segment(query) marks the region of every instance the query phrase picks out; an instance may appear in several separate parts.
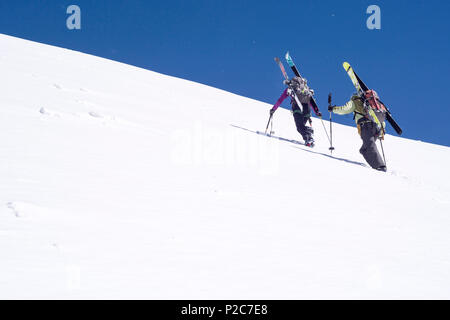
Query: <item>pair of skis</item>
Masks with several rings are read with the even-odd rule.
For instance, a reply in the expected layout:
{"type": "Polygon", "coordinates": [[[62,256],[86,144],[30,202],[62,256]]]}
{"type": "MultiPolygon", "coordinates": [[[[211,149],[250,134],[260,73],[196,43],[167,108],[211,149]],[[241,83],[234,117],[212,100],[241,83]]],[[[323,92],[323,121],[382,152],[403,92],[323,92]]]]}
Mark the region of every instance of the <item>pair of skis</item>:
{"type": "MultiPolygon", "coordinates": [[[[300,73],[289,54],[289,52],[287,52],[285,57],[287,62],[294,74],[298,77],[303,78],[300,73]]],[[[275,60],[279,66],[282,72],[285,79],[285,80],[289,81],[289,78],[283,64],[278,57],[274,57],[275,60]]],[[[311,97],[310,104],[317,116],[321,117],[321,115],[318,107],[316,102],[313,97],[311,97]]],[[[295,88],[291,88],[292,94],[293,92],[293,97],[295,100],[297,104],[302,111],[303,113],[302,106],[302,105],[299,100],[294,89],[295,88]]]]}
{"type": "MultiPolygon", "coordinates": [[[[348,62],[343,62],[343,66],[345,70],[349,76],[358,93],[358,95],[364,99],[364,94],[369,88],[365,84],[358,76],[348,62]]],[[[395,120],[394,120],[390,111],[384,103],[383,104],[386,109],[386,119],[391,125],[397,133],[397,134],[402,135],[402,130],[395,120]]],[[[368,112],[370,119],[376,123],[379,129],[383,128],[381,124],[374,112],[372,108],[368,107],[366,111],[368,112]]]]}

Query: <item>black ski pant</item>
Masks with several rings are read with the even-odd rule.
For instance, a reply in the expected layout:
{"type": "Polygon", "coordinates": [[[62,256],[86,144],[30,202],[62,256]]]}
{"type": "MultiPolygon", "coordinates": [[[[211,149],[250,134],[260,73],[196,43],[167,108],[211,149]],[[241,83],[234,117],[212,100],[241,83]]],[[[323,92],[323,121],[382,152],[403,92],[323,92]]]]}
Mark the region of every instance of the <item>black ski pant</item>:
{"type": "Polygon", "coordinates": [[[380,167],[385,165],[379,153],[376,145],[376,141],[379,134],[379,130],[374,122],[365,120],[366,119],[361,119],[358,123],[361,129],[361,137],[363,141],[362,147],[359,150],[367,162],[372,168],[376,169],[380,167]]]}
{"type": "Polygon", "coordinates": [[[300,109],[295,102],[294,102],[292,106],[293,115],[297,130],[301,135],[303,139],[305,142],[309,142],[314,141],[313,138],[313,134],[314,132],[312,127],[306,125],[308,121],[309,121],[311,117],[311,113],[309,105],[310,104],[302,103],[303,111],[303,113],[300,109]]]}

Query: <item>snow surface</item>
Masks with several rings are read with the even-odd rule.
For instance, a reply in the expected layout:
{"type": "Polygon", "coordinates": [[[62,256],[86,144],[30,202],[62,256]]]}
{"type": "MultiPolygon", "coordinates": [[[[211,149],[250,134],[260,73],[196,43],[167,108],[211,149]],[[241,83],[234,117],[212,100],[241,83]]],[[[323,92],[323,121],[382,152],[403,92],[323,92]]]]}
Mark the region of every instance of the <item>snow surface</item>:
{"type": "Polygon", "coordinates": [[[336,124],[333,128],[335,151],[330,157],[328,142],[319,120],[314,118],[317,145],[313,150],[291,140],[301,140],[289,111],[278,109],[274,121],[275,138],[258,135],[256,130],[264,130],[270,105],[206,86],[81,53],[0,35],[0,299],[27,298],[220,299],[349,299],[450,298],[450,223],[449,148],[387,135],[384,144],[389,170],[386,174],[368,168],[358,151],[361,142],[355,128],[336,124]]]}

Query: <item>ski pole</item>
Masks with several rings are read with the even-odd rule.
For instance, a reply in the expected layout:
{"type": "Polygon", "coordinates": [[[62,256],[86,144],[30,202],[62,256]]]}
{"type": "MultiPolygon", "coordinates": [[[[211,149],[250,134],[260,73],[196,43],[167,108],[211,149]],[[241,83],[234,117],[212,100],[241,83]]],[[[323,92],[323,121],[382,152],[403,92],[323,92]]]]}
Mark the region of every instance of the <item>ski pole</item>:
{"type": "Polygon", "coordinates": [[[265,130],[265,134],[267,134],[267,132],[269,125],[271,122],[273,114],[270,114],[270,116],[265,130]]]}
{"type": "Polygon", "coordinates": [[[329,136],[323,121],[322,116],[320,116],[320,119],[325,132],[329,142],[330,142],[330,146],[331,144],[330,136],[329,136]]]}
{"type": "MultiPolygon", "coordinates": [[[[331,152],[335,149],[332,144],[332,113],[330,110],[330,147],[329,149],[331,154],[333,153],[331,152]]],[[[328,99],[328,106],[331,106],[332,96],[331,92],[330,94],[329,92],[328,99]]]]}
{"type": "MultiPolygon", "coordinates": [[[[380,141],[381,148],[383,156],[384,165],[387,167],[385,155],[383,145],[382,143],[382,139],[379,139],[380,141]]],[[[383,131],[384,133],[384,129],[383,127],[383,131]]],[[[383,135],[384,137],[384,134],[383,135]]]]}
{"type": "Polygon", "coordinates": [[[327,136],[328,140],[330,143],[331,144],[330,138],[324,124],[322,117],[320,115],[320,119],[325,132],[327,136]]]}
{"type": "Polygon", "coordinates": [[[273,133],[274,135],[273,128],[273,117],[271,122],[270,120],[270,130],[269,135],[270,137],[273,133]]]}

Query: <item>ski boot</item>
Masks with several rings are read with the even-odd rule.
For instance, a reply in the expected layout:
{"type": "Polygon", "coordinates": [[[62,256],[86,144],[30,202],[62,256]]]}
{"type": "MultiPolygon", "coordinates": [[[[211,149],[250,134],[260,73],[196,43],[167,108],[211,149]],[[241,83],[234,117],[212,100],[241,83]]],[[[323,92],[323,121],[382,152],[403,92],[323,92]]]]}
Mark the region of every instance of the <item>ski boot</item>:
{"type": "Polygon", "coordinates": [[[312,138],[306,141],[305,142],[305,146],[307,146],[313,148],[315,145],[314,141],[312,138]]]}

